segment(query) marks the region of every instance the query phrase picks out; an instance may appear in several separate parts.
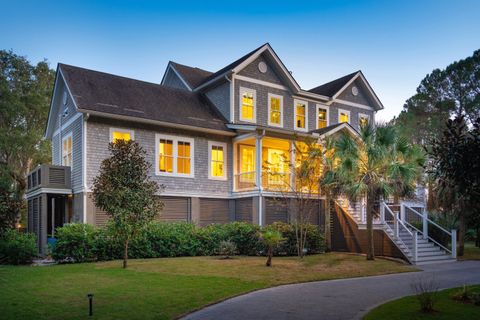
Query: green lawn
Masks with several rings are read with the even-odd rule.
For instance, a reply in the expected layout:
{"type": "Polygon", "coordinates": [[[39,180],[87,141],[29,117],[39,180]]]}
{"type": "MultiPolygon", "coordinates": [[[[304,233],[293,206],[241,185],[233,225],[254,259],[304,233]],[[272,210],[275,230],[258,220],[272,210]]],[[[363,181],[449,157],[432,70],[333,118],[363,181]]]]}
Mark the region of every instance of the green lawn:
{"type": "Polygon", "coordinates": [[[466,244],[465,242],[464,255],[465,256],[459,257],[459,260],[480,260],[480,248],[476,247],[475,246],[474,242],[467,242],[466,244]]]}
{"type": "Polygon", "coordinates": [[[87,293],[94,293],[94,319],[169,319],[217,301],[252,290],[289,283],[414,271],[413,267],[395,262],[381,259],[367,262],[364,256],[331,253],[320,255],[308,256],[302,261],[295,257],[274,258],[272,268],[264,267],[265,257],[243,257],[227,260],[210,257],[167,258],[142,260],[130,260],[129,270],[122,270],[120,261],[43,267],[22,267],[4,266],[0,267],[0,319],[88,319],[88,306],[87,293]]]}
{"type": "MultiPolygon", "coordinates": [[[[461,289],[458,288],[440,291],[437,295],[437,299],[434,306],[435,312],[431,314],[424,314],[419,311],[419,304],[415,296],[411,296],[390,302],[380,306],[373,310],[364,317],[365,320],[385,319],[394,320],[422,320],[426,319],[445,320],[450,319],[454,320],[461,319],[480,319],[480,306],[459,302],[452,299],[451,297],[453,293],[457,292],[461,289]]],[[[480,286],[471,286],[471,290],[479,292],[480,286]]]]}

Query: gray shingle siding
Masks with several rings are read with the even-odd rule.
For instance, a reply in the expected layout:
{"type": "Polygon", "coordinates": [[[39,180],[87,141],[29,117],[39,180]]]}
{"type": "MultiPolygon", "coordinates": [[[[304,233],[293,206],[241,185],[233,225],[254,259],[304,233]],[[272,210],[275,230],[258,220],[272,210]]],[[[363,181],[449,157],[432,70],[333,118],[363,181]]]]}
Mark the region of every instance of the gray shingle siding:
{"type": "Polygon", "coordinates": [[[168,71],[166,75],[164,80],[163,85],[174,88],[186,90],[190,90],[189,89],[178,76],[175,72],[170,69],[168,69],[168,71]]]}
{"type": "Polygon", "coordinates": [[[359,128],[359,114],[365,114],[369,115],[371,120],[373,120],[374,114],[373,110],[369,110],[351,106],[338,103],[333,103],[330,107],[330,113],[329,117],[330,121],[330,124],[333,124],[338,123],[338,110],[341,109],[345,110],[350,111],[350,123],[357,131],[359,128]]]}
{"type": "Polygon", "coordinates": [[[221,112],[224,117],[228,120],[230,119],[230,82],[226,82],[210,90],[205,93],[208,98],[217,109],[221,112]]]}
{"type": "Polygon", "coordinates": [[[362,82],[357,79],[344,90],[338,97],[338,99],[346,100],[352,102],[365,105],[372,105],[367,96],[365,93],[365,88],[362,82]],[[352,92],[352,87],[354,87],[355,85],[358,89],[358,93],[355,97],[352,92]]]}
{"type": "Polygon", "coordinates": [[[269,82],[282,85],[283,84],[279,77],[274,70],[271,64],[261,55],[251,63],[241,70],[238,74],[241,75],[253,78],[260,80],[269,82]],[[267,64],[267,70],[265,73],[261,73],[258,68],[258,63],[263,62],[267,64]]]}
{"type": "Polygon", "coordinates": [[[232,189],[233,174],[232,165],[232,148],[231,139],[224,137],[201,133],[162,127],[143,125],[136,123],[123,122],[97,118],[90,118],[87,123],[87,152],[88,156],[87,165],[87,182],[88,188],[91,188],[93,178],[98,174],[101,163],[101,161],[109,156],[108,148],[110,127],[119,127],[134,130],[135,139],[146,151],[147,160],[152,164],[150,175],[153,180],[165,186],[164,194],[173,195],[186,195],[213,196],[228,197],[232,189]],[[194,178],[157,176],[155,173],[155,134],[174,135],[188,137],[194,139],[194,178]],[[214,141],[227,143],[227,180],[225,181],[208,179],[208,141],[214,141]]]}

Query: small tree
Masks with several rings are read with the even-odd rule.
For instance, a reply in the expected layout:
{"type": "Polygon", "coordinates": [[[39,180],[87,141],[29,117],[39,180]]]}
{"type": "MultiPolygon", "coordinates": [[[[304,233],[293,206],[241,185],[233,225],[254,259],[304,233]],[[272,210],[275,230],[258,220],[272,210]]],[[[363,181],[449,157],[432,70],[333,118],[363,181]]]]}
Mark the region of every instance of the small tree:
{"type": "Polygon", "coordinates": [[[285,240],[280,232],[276,230],[267,229],[262,232],[261,238],[267,248],[267,257],[266,266],[269,267],[272,265],[272,260],[274,249],[276,248],[285,240]]]}
{"type": "Polygon", "coordinates": [[[284,167],[289,168],[290,175],[286,175],[282,172],[275,172],[270,163],[265,162],[264,169],[267,175],[278,181],[282,181],[274,191],[278,192],[281,196],[282,205],[288,205],[287,213],[290,221],[295,228],[298,257],[303,258],[305,254],[305,247],[307,236],[307,224],[310,223],[312,215],[319,210],[319,175],[321,171],[321,156],[322,150],[316,139],[307,139],[304,141],[295,141],[292,152],[295,156],[295,160],[293,163],[288,157],[283,156],[284,167]],[[293,178],[289,177],[293,174],[293,178]]]}
{"type": "Polygon", "coordinates": [[[102,161],[99,175],[93,180],[93,198],[96,206],[105,211],[111,217],[113,229],[124,244],[124,251],[123,268],[127,267],[129,241],[137,235],[142,229],[149,222],[161,211],[163,205],[155,195],[164,186],[160,186],[155,182],[149,180],[148,172],[152,165],[145,160],[145,152],[137,142],[131,141],[117,140],[109,145],[109,150],[113,156],[102,161]]]}

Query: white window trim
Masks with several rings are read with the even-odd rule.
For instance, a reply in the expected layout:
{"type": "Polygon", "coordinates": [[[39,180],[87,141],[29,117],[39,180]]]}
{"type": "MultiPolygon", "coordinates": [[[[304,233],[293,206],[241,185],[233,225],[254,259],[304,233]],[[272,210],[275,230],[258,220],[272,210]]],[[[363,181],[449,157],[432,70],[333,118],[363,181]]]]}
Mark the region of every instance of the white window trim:
{"type": "Polygon", "coordinates": [[[215,180],[227,180],[227,144],[222,142],[210,141],[208,141],[208,179],[215,180]],[[211,175],[211,171],[212,169],[211,164],[212,158],[211,160],[212,152],[212,147],[215,146],[223,147],[223,166],[224,168],[223,173],[223,177],[215,177],[211,175]]]}
{"type": "Polygon", "coordinates": [[[159,176],[177,177],[194,178],[194,171],[195,164],[194,154],[195,156],[194,147],[194,140],[195,139],[181,136],[176,136],[160,134],[155,134],[155,174],[159,176]],[[173,173],[163,172],[159,171],[159,139],[172,140],[173,142],[173,173]],[[190,174],[179,174],[177,171],[178,147],[178,141],[185,142],[190,142],[190,163],[191,165],[190,170],[190,174]]]}
{"type": "Polygon", "coordinates": [[[257,103],[256,90],[248,88],[243,87],[239,87],[239,115],[240,121],[242,121],[252,123],[256,123],[256,117],[257,103]],[[252,93],[253,95],[253,120],[243,118],[242,111],[242,97],[244,93],[252,93]]]}
{"type": "Polygon", "coordinates": [[[370,115],[362,113],[359,113],[358,116],[358,126],[360,129],[360,119],[363,118],[367,118],[367,119],[369,126],[371,122],[370,118],[371,119],[370,115]]]}
{"type": "Polygon", "coordinates": [[[308,101],[298,99],[294,99],[293,108],[294,129],[296,131],[308,132],[308,101]],[[297,103],[300,103],[305,105],[305,128],[298,128],[296,125],[296,107],[297,103]]]}
{"type": "Polygon", "coordinates": [[[315,125],[316,129],[319,129],[318,124],[319,109],[325,109],[326,111],[326,126],[328,127],[330,124],[329,118],[330,114],[329,107],[325,105],[321,104],[316,104],[316,115],[315,120],[316,124],[315,125]]]}
{"type": "Polygon", "coordinates": [[[60,162],[62,166],[66,166],[64,163],[64,148],[63,150],[64,141],[70,138],[71,138],[72,142],[71,159],[70,167],[73,167],[74,150],[73,141],[73,136],[71,130],[70,132],[62,137],[61,144],[61,157],[60,162]]]}
{"type": "Polygon", "coordinates": [[[342,109],[338,109],[338,123],[342,123],[340,121],[340,117],[341,113],[346,113],[348,116],[348,121],[347,123],[351,124],[351,115],[349,110],[342,109]]]}
{"type": "Polygon", "coordinates": [[[134,130],[122,128],[114,127],[110,127],[109,132],[110,139],[108,140],[111,142],[113,142],[113,133],[116,132],[129,133],[131,138],[131,140],[135,140],[134,131],[134,130]]]}
{"type": "Polygon", "coordinates": [[[283,127],[283,120],[284,116],[283,109],[283,97],[284,96],[275,94],[269,93],[268,94],[268,125],[270,126],[279,127],[283,127]],[[270,120],[271,110],[271,98],[276,98],[280,99],[280,124],[276,124],[271,122],[270,120]]]}

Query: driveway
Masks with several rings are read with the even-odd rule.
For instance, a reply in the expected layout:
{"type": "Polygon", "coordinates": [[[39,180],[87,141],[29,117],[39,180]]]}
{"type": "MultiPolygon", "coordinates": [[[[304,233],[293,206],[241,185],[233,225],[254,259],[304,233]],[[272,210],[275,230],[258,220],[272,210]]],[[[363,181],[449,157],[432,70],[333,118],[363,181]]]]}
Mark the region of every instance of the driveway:
{"type": "Polygon", "coordinates": [[[464,284],[480,284],[480,261],[465,261],[421,266],[423,271],[417,272],[359,278],[314,282],[301,284],[287,285],[262,290],[236,297],[200,310],[188,315],[182,319],[243,319],[276,319],[359,319],[369,310],[378,305],[390,300],[413,294],[411,285],[420,278],[427,279],[433,277],[439,288],[447,288],[460,286],[464,284]]]}

